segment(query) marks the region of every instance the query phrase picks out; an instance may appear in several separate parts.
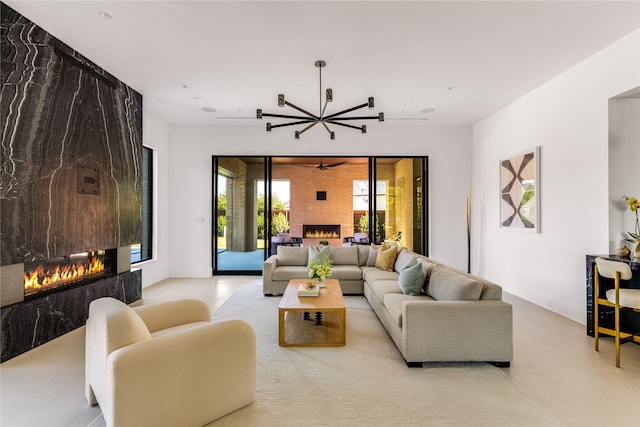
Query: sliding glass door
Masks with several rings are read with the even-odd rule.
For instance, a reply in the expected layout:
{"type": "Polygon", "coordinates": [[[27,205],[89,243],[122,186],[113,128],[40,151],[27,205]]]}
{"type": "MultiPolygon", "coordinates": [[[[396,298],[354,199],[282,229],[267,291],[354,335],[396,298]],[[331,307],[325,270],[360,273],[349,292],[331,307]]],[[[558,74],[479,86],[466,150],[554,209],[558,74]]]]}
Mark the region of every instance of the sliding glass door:
{"type": "Polygon", "coordinates": [[[416,252],[427,255],[427,232],[426,193],[427,157],[384,158],[361,157],[214,157],[213,162],[214,211],[213,274],[261,274],[263,261],[269,256],[277,253],[278,246],[316,246],[322,242],[336,246],[394,241],[416,252]]]}
{"type": "Polygon", "coordinates": [[[376,221],[374,230],[377,242],[388,241],[393,241],[415,252],[427,255],[427,216],[424,210],[426,196],[427,158],[418,157],[396,158],[384,158],[378,157],[373,159],[374,165],[373,179],[376,183],[376,195],[373,208],[376,221]]]}
{"type": "Polygon", "coordinates": [[[264,227],[264,199],[267,192],[267,159],[263,157],[214,157],[213,162],[214,213],[213,252],[213,273],[238,274],[261,272],[266,250],[264,227]]]}

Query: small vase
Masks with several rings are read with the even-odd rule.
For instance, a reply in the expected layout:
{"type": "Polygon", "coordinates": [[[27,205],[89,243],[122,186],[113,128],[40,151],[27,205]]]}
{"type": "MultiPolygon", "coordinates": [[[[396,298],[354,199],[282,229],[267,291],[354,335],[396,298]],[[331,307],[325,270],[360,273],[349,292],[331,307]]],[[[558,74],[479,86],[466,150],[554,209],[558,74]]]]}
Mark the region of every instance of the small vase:
{"type": "Polygon", "coordinates": [[[630,256],[634,258],[640,258],[640,239],[635,239],[633,243],[633,248],[630,256]]]}
{"type": "Polygon", "coordinates": [[[319,278],[321,279],[316,279],[316,284],[317,282],[318,287],[323,288],[325,287],[325,279],[319,278]]]}

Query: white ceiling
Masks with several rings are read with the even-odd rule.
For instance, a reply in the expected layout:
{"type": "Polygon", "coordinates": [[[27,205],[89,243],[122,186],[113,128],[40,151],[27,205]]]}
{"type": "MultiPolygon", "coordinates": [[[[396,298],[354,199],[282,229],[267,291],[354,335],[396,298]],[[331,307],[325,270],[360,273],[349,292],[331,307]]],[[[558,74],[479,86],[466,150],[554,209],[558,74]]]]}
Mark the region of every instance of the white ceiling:
{"type": "Polygon", "coordinates": [[[290,114],[296,111],[277,108],[277,93],[284,93],[288,100],[317,114],[319,107],[319,78],[314,62],[320,58],[328,63],[323,72],[323,85],[334,90],[334,101],[327,112],[335,112],[367,101],[367,96],[375,96],[376,112],[383,111],[388,119],[428,119],[429,123],[465,125],[475,123],[640,27],[640,1],[502,1],[498,2],[364,1],[344,2],[328,1],[4,1],[6,3],[144,95],[145,108],[170,123],[199,124],[239,123],[265,125],[254,118],[256,107],[272,113],[290,114]],[[242,121],[222,119],[231,116],[251,119],[242,121]],[[202,107],[216,108],[216,113],[203,112],[202,107]],[[106,19],[99,14],[106,11],[113,19],[106,19]],[[428,114],[420,112],[425,109],[436,109],[428,114]]]}

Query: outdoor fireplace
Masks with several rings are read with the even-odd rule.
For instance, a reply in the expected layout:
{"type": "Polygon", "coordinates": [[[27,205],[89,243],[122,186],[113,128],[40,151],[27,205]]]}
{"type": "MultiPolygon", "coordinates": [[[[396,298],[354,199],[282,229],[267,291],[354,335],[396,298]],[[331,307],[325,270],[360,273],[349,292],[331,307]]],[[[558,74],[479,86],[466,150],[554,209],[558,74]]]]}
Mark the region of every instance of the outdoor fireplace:
{"type": "Polygon", "coordinates": [[[340,224],[336,225],[303,225],[303,238],[319,238],[323,239],[340,238],[340,224]]]}
{"type": "Polygon", "coordinates": [[[24,299],[30,299],[38,295],[64,287],[75,286],[89,283],[95,280],[115,275],[116,270],[117,248],[107,250],[98,250],[32,262],[24,263],[24,299]]]}

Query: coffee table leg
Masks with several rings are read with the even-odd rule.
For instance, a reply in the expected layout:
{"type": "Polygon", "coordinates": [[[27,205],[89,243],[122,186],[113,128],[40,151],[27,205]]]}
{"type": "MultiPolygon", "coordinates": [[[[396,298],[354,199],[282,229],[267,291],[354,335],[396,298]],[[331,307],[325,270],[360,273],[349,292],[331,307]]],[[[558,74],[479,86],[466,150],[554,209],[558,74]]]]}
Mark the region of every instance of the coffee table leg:
{"type": "Polygon", "coordinates": [[[278,312],[279,319],[278,326],[279,332],[278,330],[279,338],[279,345],[282,346],[285,344],[285,310],[279,308],[279,314],[278,312]]]}

